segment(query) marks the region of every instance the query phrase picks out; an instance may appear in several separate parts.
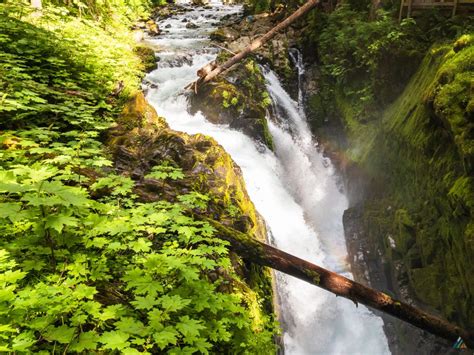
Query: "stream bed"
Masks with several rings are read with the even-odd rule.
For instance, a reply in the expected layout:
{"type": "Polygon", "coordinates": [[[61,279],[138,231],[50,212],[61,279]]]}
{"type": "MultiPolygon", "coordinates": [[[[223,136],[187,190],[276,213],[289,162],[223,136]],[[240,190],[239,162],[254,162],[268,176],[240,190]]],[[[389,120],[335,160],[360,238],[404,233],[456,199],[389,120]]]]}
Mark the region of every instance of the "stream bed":
{"type": "MultiPolygon", "coordinates": [[[[264,69],[267,88],[271,96],[276,114],[276,120],[269,120],[269,128],[275,144],[275,152],[270,151],[242,133],[227,126],[211,124],[200,112],[192,116],[188,111],[188,105],[183,88],[196,78],[196,71],[217,56],[218,49],[211,46],[209,35],[223,16],[240,12],[242,7],[225,5],[218,1],[211,1],[210,7],[192,7],[184,1],[178,1],[190,10],[159,22],[159,28],[167,31],[158,37],[145,39],[150,43],[160,47],[158,69],[150,73],[144,81],[149,84],[147,98],[161,116],[165,117],[171,128],[192,134],[201,133],[211,136],[219,142],[241,168],[249,195],[268,227],[270,242],[280,249],[344,275],[352,278],[346,259],[347,253],[342,222],[343,213],[348,204],[332,163],[319,152],[316,141],[312,135],[300,104],[292,99],[282,87],[278,78],[272,71],[264,69]],[[198,26],[193,29],[185,27],[189,21],[198,26]]],[[[285,354],[388,354],[389,350],[381,319],[363,306],[356,307],[353,303],[295,278],[276,272],[277,290],[285,354]]],[[[303,72],[302,62],[298,52],[291,52],[296,67],[303,72]]]]}

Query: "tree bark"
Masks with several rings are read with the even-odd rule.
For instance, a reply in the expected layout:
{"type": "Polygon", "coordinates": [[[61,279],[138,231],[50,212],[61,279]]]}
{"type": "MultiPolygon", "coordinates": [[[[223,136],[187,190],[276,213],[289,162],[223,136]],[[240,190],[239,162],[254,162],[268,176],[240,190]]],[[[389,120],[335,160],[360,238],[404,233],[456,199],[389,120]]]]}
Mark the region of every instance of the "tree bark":
{"type": "MultiPolygon", "coordinates": [[[[233,229],[228,228],[215,221],[205,218],[217,231],[218,236],[230,242],[232,249],[245,259],[260,265],[269,267],[300,279],[322,288],[339,296],[346,298],[354,302],[356,306],[360,303],[391,315],[433,334],[454,342],[461,337],[469,348],[474,348],[474,332],[469,332],[454,324],[397,300],[382,292],[375,290],[311,263],[266,244],[253,239],[246,235],[233,229]]],[[[197,217],[203,219],[202,215],[197,217]]]]}
{"type": "Polygon", "coordinates": [[[218,75],[240,61],[259,48],[264,44],[275,36],[279,32],[289,26],[312,9],[317,6],[320,0],[309,0],[291,15],[261,37],[253,41],[251,44],[221,65],[209,64],[199,70],[198,73],[199,79],[194,83],[189,86],[190,88],[194,85],[195,89],[199,84],[206,83],[214,79],[218,75]]]}

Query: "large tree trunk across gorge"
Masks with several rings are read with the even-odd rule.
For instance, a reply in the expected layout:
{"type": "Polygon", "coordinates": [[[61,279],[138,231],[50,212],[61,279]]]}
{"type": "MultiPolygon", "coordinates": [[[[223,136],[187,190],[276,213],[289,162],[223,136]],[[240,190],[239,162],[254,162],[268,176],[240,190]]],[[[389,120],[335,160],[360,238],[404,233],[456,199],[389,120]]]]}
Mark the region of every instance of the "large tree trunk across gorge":
{"type": "Polygon", "coordinates": [[[251,44],[221,65],[217,65],[213,63],[208,64],[199,70],[198,73],[199,79],[195,82],[187,86],[197,88],[199,84],[204,84],[214,79],[218,75],[240,61],[245,58],[275,36],[279,32],[289,26],[319,4],[319,0],[308,0],[306,3],[284,20],[261,37],[253,41],[251,44]]]}
{"type": "MultiPolygon", "coordinates": [[[[260,265],[269,267],[300,279],[322,288],[339,296],[349,299],[356,304],[360,303],[391,315],[433,334],[454,342],[461,337],[469,348],[474,348],[474,332],[469,332],[462,328],[398,300],[394,299],[388,295],[368,287],[285,252],[266,244],[253,239],[246,235],[210,219],[203,218],[217,230],[217,235],[223,239],[229,241],[232,249],[245,259],[260,265]]],[[[203,219],[202,215],[197,217],[203,219]]]]}

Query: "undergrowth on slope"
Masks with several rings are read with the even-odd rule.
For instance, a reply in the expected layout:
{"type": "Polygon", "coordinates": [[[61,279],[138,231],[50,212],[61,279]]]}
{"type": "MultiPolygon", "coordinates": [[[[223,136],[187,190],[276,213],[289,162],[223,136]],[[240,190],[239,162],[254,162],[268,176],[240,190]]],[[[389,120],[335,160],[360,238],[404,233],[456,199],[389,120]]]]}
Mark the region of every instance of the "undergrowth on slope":
{"type": "MultiPolygon", "coordinates": [[[[103,147],[101,136],[115,119],[123,101],[138,88],[143,66],[134,55],[125,24],[110,31],[88,13],[89,18],[78,18],[57,7],[46,7],[40,16],[20,6],[0,5],[0,335],[0,352],[38,353],[99,352],[192,354],[197,353],[261,353],[273,348],[272,330],[257,327],[245,295],[233,286],[241,282],[231,263],[226,242],[214,237],[214,230],[206,223],[197,221],[184,214],[188,209],[204,202],[192,193],[180,197],[177,203],[165,202],[141,203],[134,192],[134,180],[114,173],[113,164],[103,147]]],[[[151,171],[155,179],[182,179],[179,169],[163,166],[151,171]]]]}

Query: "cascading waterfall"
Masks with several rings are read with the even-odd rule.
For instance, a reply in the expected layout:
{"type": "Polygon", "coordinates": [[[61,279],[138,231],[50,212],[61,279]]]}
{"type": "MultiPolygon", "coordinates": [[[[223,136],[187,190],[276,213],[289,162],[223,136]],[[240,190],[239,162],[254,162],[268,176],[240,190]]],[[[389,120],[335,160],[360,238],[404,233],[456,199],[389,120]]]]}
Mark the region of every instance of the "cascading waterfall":
{"type": "Polygon", "coordinates": [[[298,77],[298,107],[300,114],[304,116],[304,108],[303,103],[304,97],[302,87],[302,82],[304,75],[305,71],[304,67],[303,58],[300,52],[295,48],[292,48],[289,50],[289,54],[293,62],[293,63],[297,69],[298,77]]]}
{"type": "MultiPolygon", "coordinates": [[[[214,2],[211,9],[193,8],[185,14],[174,16],[161,22],[160,28],[169,27],[168,32],[156,39],[147,40],[160,47],[158,69],[147,76],[146,81],[156,84],[148,89],[148,98],[173,129],[193,134],[203,133],[213,137],[220,143],[242,169],[248,192],[257,209],[264,218],[272,234],[272,242],[281,249],[350,277],[345,261],[346,253],[342,224],[342,215],[347,205],[346,196],[339,190],[332,165],[318,151],[300,106],[292,100],[282,87],[276,75],[270,71],[265,73],[268,88],[279,116],[278,122],[269,122],[269,127],[275,143],[275,153],[257,146],[249,137],[226,126],[210,124],[201,113],[194,115],[189,114],[183,88],[196,78],[196,71],[207,62],[215,58],[216,52],[209,44],[208,35],[221,17],[240,10],[238,6],[227,6],[214,2]],[[200,26],[196,29],[185,29],[184,17],[200,26]]],[[[348,300],[337,298],[332,294],[299,280],[277,272],[277,284],[286,354],[384,354],[389,352],[386,338],[382,329],[382,320],[363,306],[356,307],[348,300]]]]}

